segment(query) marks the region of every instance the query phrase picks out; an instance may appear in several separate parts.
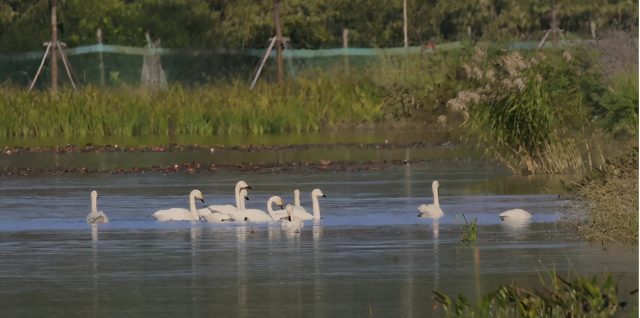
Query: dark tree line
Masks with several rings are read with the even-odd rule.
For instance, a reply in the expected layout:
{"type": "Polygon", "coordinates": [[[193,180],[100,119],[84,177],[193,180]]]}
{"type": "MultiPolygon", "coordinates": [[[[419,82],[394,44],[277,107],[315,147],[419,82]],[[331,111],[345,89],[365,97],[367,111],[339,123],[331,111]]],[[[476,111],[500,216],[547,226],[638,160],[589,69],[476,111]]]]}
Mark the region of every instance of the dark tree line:
{"type": "MultiPolygon", "coordinates": [[[[144,45],[144,31],[150,31],[153,38],[160,38],[164,47],[188,48],[263,48],[274,32],[271,0],[58,0],[61,38],[71,46],[84,45],[96,43],[95,35],[98,28],[102,29],[106,43],[139,46],[144,45]]],[[[636,28],[638,19],[638,0],[469,0],[461,1],[439,0],[408,0],[409,39],[413,46],[429,40],[513,40],[540,39],[543,30],[548,29],[551,23],[551,8],[556,2],[559,26],[571,33],[590,36],[593,30],[636,28]]],[[[282,0],[284,33],[296,48],[321,48],[341,46],[343,28],[349,28],[349,42],[351,47],[382,47],[403,46],[402,0],[282,0]]],[[[38,50],[49,37],[49,0],[0,0],[0,52],[38,50]]]]}

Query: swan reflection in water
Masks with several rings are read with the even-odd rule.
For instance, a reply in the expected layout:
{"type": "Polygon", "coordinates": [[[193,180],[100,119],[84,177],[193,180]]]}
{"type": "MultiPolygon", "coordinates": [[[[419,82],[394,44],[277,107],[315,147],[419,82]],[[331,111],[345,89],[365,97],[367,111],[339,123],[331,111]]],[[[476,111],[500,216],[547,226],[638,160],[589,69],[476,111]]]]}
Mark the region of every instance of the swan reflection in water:
{"type": "Polygon", "coordinates": [[[236,227],[237,255],[236,263],[237,267],[237,281],[238,293],[237,297],[238,305],[238,317],[246,317],[247,313],[246,309],[248,304],[247,273],[246,246],[246,240],[248,233],[248,227],[245,225],[240,225],[236,227]]]}
{"type": "Polygon", "coordinates": [[[531,221],[527,219],[528,220],[505,220],[500,223],[505,232],[507,236],[513,239],[523,239],[527,235],[528,231],[531,221]]]}

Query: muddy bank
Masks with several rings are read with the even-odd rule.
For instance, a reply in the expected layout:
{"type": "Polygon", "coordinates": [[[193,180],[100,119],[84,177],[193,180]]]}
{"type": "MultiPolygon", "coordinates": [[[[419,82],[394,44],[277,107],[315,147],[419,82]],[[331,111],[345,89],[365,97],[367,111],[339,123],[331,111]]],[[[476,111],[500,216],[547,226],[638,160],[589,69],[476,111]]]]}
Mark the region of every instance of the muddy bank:
{"type": "Polygon", "coordinates": [[[488,167],[488,163],[475,150],[448,144],[413,143],[409,144],[384,143],[382,144],[345,144],[261,145],[231,146],[219,145],[182,145],[123,147],[116,145],[99,146],[90,144],[83,146],[11,148],[5,147],[0,157],[0,176],[22,176],[105,173],[112,174],[160,173],[164,174],[227,171],[281,173],[290,172],[301,173],[317,171],[340,172],[382,170],[392,166],[422,163],[459,167],[476,166],[488,167]]]}
{"type": "Polygon", "coordinates": [[[222,144],[204,145],[190,144],[192,145],[171,144],[156,146],[150,146],[144,145],[138,146],[100,145],[88,144],[81,146],[69,144],[65,146],[35,147],[17,147],[5,146],[2,150],[2,154],[7,155],[12,155],[24,153],[55,153],[59,154],[76,153],[101,153],[124,152],[178,152],[198,150],[203,150],[212,152],[223,149],[226,150],[257,151],[278,150],[297,150],[320,149],[344,149],[348,148],[367,149],[388,149],[411,148],[438,147],[453,147],[457,145],[447,141],[443,143],[427,143],[423,142],[405,143],[353,143],[331,144],[298,144],[276,145],[253,144],[247,145],[233,145],[231,146],[222,144]]]}
{"type": "Polygon", "coordinates": [[[417,160],[367,161],[363,162],[351,161],[344,161],[334,162],[329,160],[317,162],[295,162],[283,164],[271,163],[222,164],[218,164],[210,162],[191,162],[179,163],[166,166],[153,165],[149,167],[137,167],[121,168],[102,170],[98,168],[76,167],[62,167],[45,169],[36,167],[30,168],[6,168],[1,175],[6,176],[36,176],[49,175],[54,176],[68,174],[88,174],[97,173],[120,174],[159,173],[163,174],[182,173],[214,173],[218,171],[231,171],[265,173],[281,173],[292,172],[301,173],[322,171],[331,172],[350,172],[383,170],[393,166],[421,163],[425,160],[417,160]]]}

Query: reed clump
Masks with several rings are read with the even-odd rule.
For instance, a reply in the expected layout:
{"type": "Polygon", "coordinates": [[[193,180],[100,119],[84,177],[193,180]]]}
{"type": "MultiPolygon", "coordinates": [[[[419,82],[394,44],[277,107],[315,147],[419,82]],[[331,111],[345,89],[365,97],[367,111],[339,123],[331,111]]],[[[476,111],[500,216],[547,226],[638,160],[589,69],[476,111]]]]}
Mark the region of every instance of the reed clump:
{"type": "Polygon", "coordinates": [[[470,222],[467,220],[465,215],[461,214],[463,218],[465,223],[462,228],[462,233],[460,241],[463,243],[467,243],[468,244],[477,242],[478,221],[476,217],[474,220],[470,222]]]}
{"type": "Polygon", "coordinates": [[[467,140],[485,149],[488,155],[495,158],[513,171],[522,174],[555,173],[580,170],[583,166],[574,135],[585,124],[587,113],[585,94],[589,86],[596,83],[595,74],[582,64],[590,58],[582,56],[578,60],[572,51],[526,54],[516,51],[512,52],[489,50],[478,47],[473,57],[463,65],[464,75],[469,83],[469,87],[458,92],[458,96],[448,101],[447,106],[451,112],[461,114],[464,121],[463,125],[467,140]]]}
{"type": "Polygon", "coordinates": [[[580,234],[587,239],[593,241],[626,244],[637,244],[639,232],[638,227],[638,211],[639,207],[638,194],[638,148],[634,147],[626,154],[618,158],[609,161],[600,169],[594,170],[581,181],[570,186],[580,201],[569,216],[569,221],[577,226],[580,234]]]}
{"type": "Polygon", "coordinates": [[[542,289],[531,289],[518,286],[514,284],[500,286],[495,291],[485,295],[479,303],[473,307],[462,294],[452,298],[442,292],[434,291],[435,308],[441,307],[447,316],[460,317],[554,317],[611,317],[622,307],[626,306],[626,302],[619,300],[618,289],[610,273],[604,279],[596,277],[588,278],[578,274],[574,277],[566,279],[554,274],[547,281],[543,281],[542,289]]]}

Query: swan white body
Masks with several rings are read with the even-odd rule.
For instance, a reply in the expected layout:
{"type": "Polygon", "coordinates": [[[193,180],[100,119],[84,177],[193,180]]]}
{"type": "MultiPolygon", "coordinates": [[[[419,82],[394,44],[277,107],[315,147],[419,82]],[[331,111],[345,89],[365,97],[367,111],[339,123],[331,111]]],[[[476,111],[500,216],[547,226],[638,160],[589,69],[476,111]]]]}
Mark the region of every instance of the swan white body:
{"type": "Polygon", "coordinates": [[[313,214],[309,214],[304,207],[300,206],[299,194],[299,190],[295,189],[294,192],[294,201],[295,205],[287,205],[287,208],[291,208],[292,216],[296,217],[302,220],[313,220],[311,219],[320,220],[320,210],[318,198],[321,197],[326,197],[320,189],[315,189],[311,192],[312,204],[312,208],[313,214]]]}
{"type": "Polygon", "coordinates": [[[246,209],[240,212],[242,216],[242,220],[249,222],[270,222],[279,219],[286,216],[280,212],[278,212],[282,210],[274,211],[272,208],[272,204],[275,203],[281,206],[283,205],[282,199],[278,196],[271,196],[267,202],[267,208],[268,214],[261,210],[257,209],[246,209]]]}
{"type": "Polygon", "coordinates": [[[293,233],[300,233],[304,225],[303,220],[302,220],[294,215],[294,205],[289,205],[285,208],[288,216],[285,218],[281,219],[281,226],[283,230],[293,233]]]}
{"type": "Polygon", "coordinates": [[[418,207],[419,212],[418,217],[425,218],[439,219],[445,214],[440,207],[439,203],[439,199],[438,192],[439,184],[436,179],[432,184],[432,188],[434,200],[434,204],[423,204],[418,207]]]}
{"type": "Polygon", "coordinates": [[[97,190],[96,192],[95,190],[91,192],[91,212],[87,215],[86,220],[86,222],[92,225],[103,224],[109,222],[109,220],[105,213],[97,210],[97,190]]]}
{"type": "MultiPolygon", "coordinates": [[[[252,189],[245,181],[238,181],[236,184],[234,194],[235,196],[236,206],[230,205],[209,205],[207,208],[213,213],[220,213],[227,216],[231,219],[238,221],[238,220],[242,220],[241,215],[239,215],[240,210],[244,210],[244,199],[246,196],[246,189],[252,189]],[[245,196],[240,195],[242,190],[245,190],[245,196]]],[[[215,222],[214,218],[218,218],[219,215],[207,218],[207,215],[202,215],[209,221],[210,218],[214,222],[215,222]]]]}
{"type": "Polygon", "coordinates": [[[522,209],[513,209],[502,212],[499,216],[502,221],[523,221],[531,219],[531,214],[526,211],[522,209]]]}
{"type": "Polygon", "coordinates": [[[246,187],[241,187],[239,193],[240,200],[236,202],[237,207],[230,205],[220,205],[216,207],[223,207],[218,210],[225,210],[229,213],[224,213],[217,210],[210,210],[211,205],[205,209],[198,209],[201,218],[208,222],[213,223],[217,223],[230,222],[238,220],[242,221],[241,217],[241,213],[244,209],[244,200],[248,200],[246,187]]]}
{"type": "Polygon", "coordinates": [[[195,204],[195,199],[199,199],[204,203],[204,198],[202,194],[199,190],[195,189],[190,192],[189,198],[189,209],[179,208],[173,208],[154,212],[152,216],[159,221],[195,221],[199,220],[199,216],[195,204]]]}

